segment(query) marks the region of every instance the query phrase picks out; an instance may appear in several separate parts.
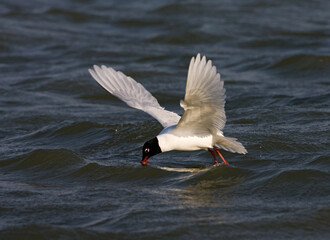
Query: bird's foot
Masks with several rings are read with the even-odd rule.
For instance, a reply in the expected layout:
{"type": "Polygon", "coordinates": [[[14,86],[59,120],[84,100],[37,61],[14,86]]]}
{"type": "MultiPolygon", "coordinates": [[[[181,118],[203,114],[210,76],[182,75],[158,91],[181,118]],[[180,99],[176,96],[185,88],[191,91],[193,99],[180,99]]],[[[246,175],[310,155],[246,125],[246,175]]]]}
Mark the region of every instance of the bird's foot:
{"type": "Polygon", "coordinates": [[[212,155],[214,159],[214,164],[215,166],[219,164],[216,158],[216,156],[213,150],[209,148],[208,149],[208,150],[212,155]]]}
{"type": "Polygon", "coordinates": [[[217,148],[213,148],[214,152],[215,150],[221,158],[224,164],[229,165],[229,164],[224,158],[220,152],[217,148]]]}

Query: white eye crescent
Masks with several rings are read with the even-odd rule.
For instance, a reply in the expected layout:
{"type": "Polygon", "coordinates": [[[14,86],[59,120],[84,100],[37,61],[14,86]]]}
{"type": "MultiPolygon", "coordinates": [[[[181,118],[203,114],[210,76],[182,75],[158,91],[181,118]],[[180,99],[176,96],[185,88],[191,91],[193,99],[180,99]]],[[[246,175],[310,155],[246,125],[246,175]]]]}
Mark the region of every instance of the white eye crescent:
{"type": "Polygon", "coordinates": [[[148,148],[146,148],[145,151],[147,153],[151,150],[148,148]]]}

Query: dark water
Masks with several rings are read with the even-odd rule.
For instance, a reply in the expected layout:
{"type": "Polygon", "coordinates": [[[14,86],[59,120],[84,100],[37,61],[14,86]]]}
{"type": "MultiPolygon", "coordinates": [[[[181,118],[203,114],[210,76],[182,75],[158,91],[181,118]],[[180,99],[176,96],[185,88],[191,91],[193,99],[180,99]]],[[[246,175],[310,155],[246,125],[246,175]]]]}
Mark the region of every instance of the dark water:
{"type": "Polygon", "coordinates": [[[2,0],[0,6],[0,239],[330,239],[330,4],[328,0],[303,1],[108,1],[69,0],[53,1],[38,1],[2,0]],[[144,113],[131,109],[101,88],[86,71],[94,64],[106,64],[124,72],[143,84],[167,109],[183,113],[178,101],[183,98],[188,64],[191,57],[199,52],[211,59],[221,72],[227,91],[227,124],[224,131],[227,136],[237,137],[246,147],[249,153],[245,156],[223,152],[231,166],[212,167],[212,156],[206,152],[171,152],[153,157],[146,168],[140,166],[142,144],[161,130],[161,125],[144,113]]]}

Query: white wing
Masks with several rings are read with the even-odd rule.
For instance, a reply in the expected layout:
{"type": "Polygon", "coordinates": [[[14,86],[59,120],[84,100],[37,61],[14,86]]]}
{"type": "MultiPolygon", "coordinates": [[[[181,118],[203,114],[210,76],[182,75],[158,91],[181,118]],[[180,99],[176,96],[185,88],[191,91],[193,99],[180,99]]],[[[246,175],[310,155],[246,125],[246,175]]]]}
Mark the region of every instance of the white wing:
{"type": "Polygon", "coordinates": [[[132,78],[125,75],[121,72],[105,66],[99,67],[94,64],[94,70],[90,69],[89,70],[90,73],[97,82],[104,88],[112,94],[128,104],[130,107],[138,109],[143,111],[147,113],[152,116],[159,121],[164,128],[169,126],[176,125],[180,119],[179,115],[173,112],[168,111],[161,107],[156,99],[139,83],[138,83],[132,78]]]}
{"type": "Polygon", "coordinates": [[[180,105],[184,108],[184,113],[177,126],[177,130],[183,130],[188,134],[196,134],[200,135],[212,133],[218,135],[222,135],[222,130],[226,122],[226,118],[224,106],[225,106],[225,90],[223,87],[223,81],[220,80],[220,75],[217,71],[215,66],[212,66],[211,60],[206,61],[205,55],[201,60],[199,53],[196,58],[193,57],[190,62],[187,79],[185,96],[184,101],[181,101],[180,105]]]}

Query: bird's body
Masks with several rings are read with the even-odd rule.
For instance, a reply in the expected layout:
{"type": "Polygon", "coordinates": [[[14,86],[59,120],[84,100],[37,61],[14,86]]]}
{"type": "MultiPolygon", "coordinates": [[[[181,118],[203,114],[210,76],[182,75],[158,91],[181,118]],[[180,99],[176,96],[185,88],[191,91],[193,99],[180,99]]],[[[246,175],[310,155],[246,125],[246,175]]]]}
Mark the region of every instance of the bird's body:
{"type": "Polygon", "coordinates": [[[163,125],[164,129],[154,138],[146,142],[143,147],[143,155],[142,164],[146,166],[148,158],[159,153],[175,150],[187,151],[204,150],[209,150],[217,163],[214,151],[219,155],[226,164],[228,164],[219,152],[218,148],[226,150],[231,152],[245,154],[247,152],[243,145],[234,138],[229,138],[224,136],[222,130],[226,121],[226,117],[224,108],[225,104],[225,90],[223,87],[223,81],[220,80],[220,75],[210,60],[206,62],[206,57],[200,58],[199,53],[196,58],[192,57],[189,67],[184,101],[179,102],[181,106],[185,111],[181,118],[178,114],[166,110],[159,105],[157,100],[140,84],[131,78],[118,71],[111,68],[94,66],[94,70],[88,70],[96,81],[108,91],[122,100],[132,107],[142,110],[154,117],[163,125]]]}
{"type": "Polygon", "coordinates": [[[203,136],[188,136],[190,135],[185,136],[181,134],[180,130],[178,130],[176,125],[174,125],[167,128],[160,132],[160,134],[156,136],[158,140],[160,148],[162,152],[173,151],[171,150],[188,151],[194,151],[204,149],[206,150],[213,147],[213,137],[211,134],[203,136]]]}

